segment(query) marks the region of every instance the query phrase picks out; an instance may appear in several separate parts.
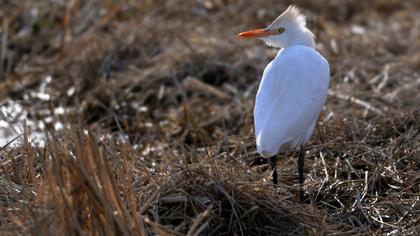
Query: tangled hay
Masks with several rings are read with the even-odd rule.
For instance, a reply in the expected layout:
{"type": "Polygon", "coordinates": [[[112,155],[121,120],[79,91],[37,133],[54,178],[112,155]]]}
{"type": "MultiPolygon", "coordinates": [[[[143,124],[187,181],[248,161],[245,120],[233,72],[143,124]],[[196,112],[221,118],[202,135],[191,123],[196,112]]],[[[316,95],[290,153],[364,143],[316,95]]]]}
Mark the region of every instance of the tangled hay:
{"type": "Polygon", "coordinates": [[[6,235],[26,234],[53,235],[280,235],[334,234],[379,235],[414,234],[420,231],[420,124],[419,115],[420,23],[417,10],[420,6],[416,1],[375,0],[368,2],[340,1],[294,1],[309,16],[309,26],[317,36],[317,48],[331,61],[332,77],[328,100],[308,149],[305,167],[305,191],[310,200],[306,205],[299,202],[295,153],[290,153],[279,161],[280,187],[274,188],[270,181],[270,167],[266,164],[257,164],[253,132],[252,108],[255,94],[263,68],[276,52],[257,42],[237,42],[232,35],[249,28],[264,26],[288,5],[277,1],[224,1],[220,0],[156,1],[43,1],[6,1],[2,6],[5,13],[1,16],[0,91],[0,135],[13,134],[0,147],[0,233],[6,235]]]}

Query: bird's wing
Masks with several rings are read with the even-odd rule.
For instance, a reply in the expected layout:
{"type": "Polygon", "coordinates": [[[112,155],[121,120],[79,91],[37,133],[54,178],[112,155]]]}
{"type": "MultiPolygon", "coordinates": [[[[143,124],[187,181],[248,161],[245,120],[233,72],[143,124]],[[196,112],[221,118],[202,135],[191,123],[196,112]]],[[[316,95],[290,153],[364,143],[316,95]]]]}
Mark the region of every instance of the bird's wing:
{"type": "Polygon", "coordinates": [[[263,77],[257,95],[254,113],[255,130],[256,134],[258,151],[265,156],[270,156],[275,155],[284,144],[291,144],[292,146],[304,142],[305,137],[312,134],[313,125],[316,121],[319,114],[325,101],[327,93],[329,78],[329,67],[327,62],[319,54],[314,51],[315,55],[303,53],[289,53],[285,55],[280,55],[268,65],[264,72],[263,77]]]}

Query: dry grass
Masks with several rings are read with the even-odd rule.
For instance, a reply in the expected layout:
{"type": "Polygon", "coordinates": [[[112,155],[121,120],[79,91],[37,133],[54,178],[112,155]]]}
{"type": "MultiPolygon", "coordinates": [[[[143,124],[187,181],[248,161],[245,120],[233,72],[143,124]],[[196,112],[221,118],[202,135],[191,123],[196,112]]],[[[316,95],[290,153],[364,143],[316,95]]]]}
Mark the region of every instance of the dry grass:
{"type": "Polygon", "coordinates": [[[15,130],[16,140],[0,148],[0,233],[6,235],[26,234],[43,235],[268,235],[289,234],[296,235],[319,234],[378,235],[417,234],[420,230],[420,133],[419,106],[420,32],[419,1],[376,0],[372,1],[294,1],[308,14],[310,27],[317,36],[318,48],[331,62],[332,78],[328,100],[307,153],[305,190],[311,200],[308,204],[299,204],[295,153],[279,161],[280,187],[274,188],[270,182],[269,165],[253,165],[256,155],[253,134],[252,108],[254,97],[263,68],[276,52],[259,42],[236,41],[232,36],[243,30],[264,26],[289,4],[284,1],[230,1],[226,0],[122,1],[2,1],[0,49],[0,128],[15,130]],[[34,134],[43,136],[45,145],[36,145],[34,134]]]}

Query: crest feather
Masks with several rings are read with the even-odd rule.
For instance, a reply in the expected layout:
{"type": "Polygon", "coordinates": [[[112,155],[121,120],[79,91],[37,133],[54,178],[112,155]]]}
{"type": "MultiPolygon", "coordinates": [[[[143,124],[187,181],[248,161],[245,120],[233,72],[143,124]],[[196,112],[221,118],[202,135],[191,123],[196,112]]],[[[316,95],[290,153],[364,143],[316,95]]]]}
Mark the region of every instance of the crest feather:
{"type": "Polygon", "coordinates": [[[292,23],[296,24],[301,27],[306,27],[306,19],[305,15],[303,15],[300,9],[294,5],[290,5],[273,23],[272,25],[274,25],[280,22],[292,23]]]}

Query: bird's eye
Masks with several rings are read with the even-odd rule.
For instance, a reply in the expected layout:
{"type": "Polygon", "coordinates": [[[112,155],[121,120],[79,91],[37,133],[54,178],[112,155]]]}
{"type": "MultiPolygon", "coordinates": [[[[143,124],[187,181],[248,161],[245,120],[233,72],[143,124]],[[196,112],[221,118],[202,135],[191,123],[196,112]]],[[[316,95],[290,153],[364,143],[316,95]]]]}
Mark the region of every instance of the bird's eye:
{"type": "Polygon", "coordinates": [[[285,28],[281,27],[278,29],[278,33],[284,33],[285,32],[285,28]]]}

